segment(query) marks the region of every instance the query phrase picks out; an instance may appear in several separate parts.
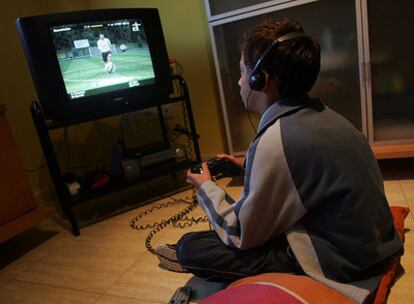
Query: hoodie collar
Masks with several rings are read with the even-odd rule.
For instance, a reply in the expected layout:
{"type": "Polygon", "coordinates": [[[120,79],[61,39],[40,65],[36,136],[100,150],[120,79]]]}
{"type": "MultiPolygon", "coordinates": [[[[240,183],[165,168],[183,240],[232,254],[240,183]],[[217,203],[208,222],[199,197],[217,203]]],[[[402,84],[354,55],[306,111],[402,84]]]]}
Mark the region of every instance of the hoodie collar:
{"type": "Polygon", "coordinates": [[[266,109],[260,120],[258,130],[258,134],[269,125],[274,123],[278,118],[288,113],[315,103],[320,101],[316,99],[311,98],[305,94],[306,95],[293,96],[285,97],[277,99],[270,107],[266,109]]]}

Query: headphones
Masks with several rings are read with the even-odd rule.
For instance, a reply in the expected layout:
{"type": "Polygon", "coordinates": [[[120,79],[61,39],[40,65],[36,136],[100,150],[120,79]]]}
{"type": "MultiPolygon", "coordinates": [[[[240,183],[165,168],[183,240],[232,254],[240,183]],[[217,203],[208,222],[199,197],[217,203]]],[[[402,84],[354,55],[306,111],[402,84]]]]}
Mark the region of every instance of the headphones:
{"type": "Polygon", "coordinates": [[[253,69],[248,81],[249,85],[252,90],[258,91],[262,90],[265,86],[266,82],[266,78],[264,73],[261,69],[262,62],[266,57],[269,52],[276,46],[283,42],[294,39],[304,37],[308,37],[302,32],[291,32],[280,37],[272,42],[257,61],[253,69]]]}

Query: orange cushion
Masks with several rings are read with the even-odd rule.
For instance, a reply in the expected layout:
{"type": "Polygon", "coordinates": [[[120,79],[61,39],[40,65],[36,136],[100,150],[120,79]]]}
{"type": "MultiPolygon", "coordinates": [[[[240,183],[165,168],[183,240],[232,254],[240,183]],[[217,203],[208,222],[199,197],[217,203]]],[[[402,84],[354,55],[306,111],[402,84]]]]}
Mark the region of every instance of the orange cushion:
{"type": "Polygon", "coordinates": [[[401,207],[393,206],[390,208],[393,216],[394,222],[395,227],[401,238],[404,243],[405,238],[404,237],[404,223],[405,219],[409,213],[410,209],[406,207],[401,207]]]}
{"type": "Polygon", "coordinates": [[[226,289],[214,294],[201,302],[201,304],[252,304],[307,304],[307,302],[299,296],[290,291],[289,291],[282,287],[275,284],[265,283],[267,284],[261,284],[257,282],[251,283],[243,284],[226,289]]]}
{"type": "Polygon", "coordinates": [[[322,284],[307,276],[303,276],[279,273],[267,273],[260,275],[244,278],[230,284],[228,288],[213,295],[202,301],[201,304],[263,304],[297,304],[301,303],[316,304],[356,304],[349,299],[335,290],[322,284]]]}
{"type": "MultiPolygon", "coordinates": [[[[379,286],[373,302],[373,304],[385,304],[389,295],[391,288],[394,284],[397,276],[398,271],[400,268],[400,257],[392,257],[389,262],[386,270],[379,284],[379,286]]],[[[403,242],[405,241],[404,232],[404,221],[406,217],[409,213],[409,208],[404,207],[400,207],[392,206],[391,211],[393,216],[394,222],[395,227],[403,242]]]]}
{"type": "Polygon", "coordinates": [[[229,285],[229,287],[232,287],[255,282],[266,282],[280,286],[299,296],[308,303],[329,304],[341,303],[345,304],[356,303],[337,291],[307,276],[278,273],[267,273],[251,277],[244,278],[229,285]]]}

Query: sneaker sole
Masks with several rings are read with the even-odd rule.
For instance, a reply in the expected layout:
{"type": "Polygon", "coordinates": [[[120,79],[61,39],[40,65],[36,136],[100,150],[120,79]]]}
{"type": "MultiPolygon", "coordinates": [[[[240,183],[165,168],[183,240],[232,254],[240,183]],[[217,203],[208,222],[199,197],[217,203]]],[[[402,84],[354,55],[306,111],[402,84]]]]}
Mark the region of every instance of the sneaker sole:
{"type": "Polygon", "coordinates": [[[158,256],[158,258],[160,262],[160,267],[167,270],[180,273],[188,273],[188,271],[183,268],[178,262],[172,261],[168,259],[161,257],[163,256],[158,256]]]}

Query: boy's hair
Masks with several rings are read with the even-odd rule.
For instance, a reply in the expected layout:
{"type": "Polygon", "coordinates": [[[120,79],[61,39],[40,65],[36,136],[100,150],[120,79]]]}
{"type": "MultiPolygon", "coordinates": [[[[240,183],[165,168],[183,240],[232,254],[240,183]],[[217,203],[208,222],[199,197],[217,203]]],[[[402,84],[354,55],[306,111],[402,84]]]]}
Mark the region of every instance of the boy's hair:
{"type": "MultiPolygon", "coordinates": [[[[285,96],[300,95],[309,92],[315,83],[320,70],[320,47],[318,43],[315,39],[308,37],[304,37],[283,42],[272,48],[265,57],[261,65],[261,69],[266,72],[273,78],[278,80],[280,96],[285,96]]],[[[288,19],[281,19],[279,20],[267,20],[259,24],[244,36],[242,47],[245,66],[251,70],[258,60],[273,41],[286,34],[293,32],[303,32],[302,28],[298,22],[288,19]]]]}

